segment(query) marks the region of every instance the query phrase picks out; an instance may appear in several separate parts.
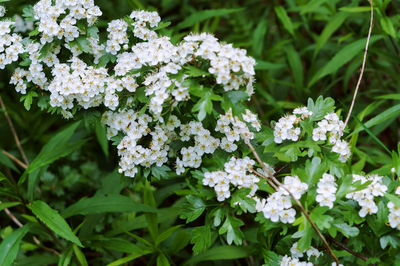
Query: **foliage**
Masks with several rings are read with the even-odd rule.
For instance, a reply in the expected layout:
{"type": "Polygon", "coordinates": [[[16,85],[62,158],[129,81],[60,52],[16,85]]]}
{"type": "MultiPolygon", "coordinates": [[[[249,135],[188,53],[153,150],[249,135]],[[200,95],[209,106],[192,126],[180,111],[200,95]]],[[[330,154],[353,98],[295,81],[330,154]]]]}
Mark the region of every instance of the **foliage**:
{"type": "MultiPolygon", "coordinates": [[[[247,108],[258,115],[262,128],[257,132],[257,124],[247,123],[246,127],[255,138],[239,137],[236,152],[219,148],[203,156],[199,167],[186,166],[177,170],[181,149],[196,145],[194,137],[187,142],[177,138],[172,141],[161,165],[135,165],[137,172],[132,179],[120,172],[125,133],[111,134],[113,124],[105,122],[104,113],[117,113],[118,108],[110,112],[107,105],[87,109],[77,104],[67,109],[52,105],[49,91],[26,80],[26,94],[20,95],[9,82],[16,68],[27,69],[33,64],[28,51],[20,54],[18,60],[3,70],[0,93],[6,109],[0,111],[0,238],[0,265],[119,265],[137,263],[151,265],[180,265],[225,264],[278,265],[288,256],[316,249],[321,253],[320,257],[303,255],[300,259],[321,266],[334,262],[325,246],[294,198],[298,200],[327,241],[341,264],[348,265],[393,265],[399,260],[400,236],[396,223],[400,206],[398,177],[400,171],[398,67],[399,53],[399,2],[387,0],[374,0],[375,21],[367,60],[367,67],[350,123],[346,129],[340,128],[339,117],[345,117],[359,73],[370,18],[368,1],[214,1],[131,0],[109,1],[95,1],[104,14],[93,24],[78,19],[79,37],[69,42],[70,47],[85,52],[79,57],[90,66],[106,69],[107,75],[114,77],[119,54],[104,49],[97,55],[93,53],[91,38],[108,39],[108,22],[122,18],[131,28],[135,18],[128,17],[132,10],[141,9],[158,12],[163,20],[152,30],[171,39],[171,44],[177,45],[191,32],[212,32],[219,40],[247,50],[247,55],[255,59],[255,93],[251,96],[243,85],[237,90],[226,91],[209,69],[211,64],[204,58],[195,58],[169,77],[181,82],[191,98],[186,102],[171,101],[163,103],[161,114],[148,124],[151,132],[175,115],[183,124],[197,121],[217,139],[225,137],[223,131],[214,130],[223,116],[230,113],[244,122],[247,108]],[[251,186],[228,181],[228,192],[212,185],[213,174],[229,174],[229,163],[238,166],[248,163],[243,175],[254,181],[251,186]],[[285,216],[273,216],[265,199],[282,198],[289,197],[285,216]],[[294,120],[291,125],[299,132],[286,138],[276,138],[278,129],[291,114],[294,120]],[[327,122],[334,128],[332,114],[337,115],[337,130],[331,129],[323,132],[335,134],[334,143],[315,132],[327,122]],[[25,162],[4,114],[9,114],[29,163],[25,162]],[[298,184],[298,197],[290,198],[282,187],[290,188],[298,184]],[[303,105],[312,113],[291,113],[303,105]],[[272,177],[284,184],[276,193],[272,177]],[[346,149],[340,154],[338,140],[346,149]],[[253,152],[257,153],[266,166],[257,160],[253,152]],[[365,205],[365,199],[372,200],[371,205],[365,205]],[[62,120],[62,115],[73,118],[62,120]]],[[[153,117],[152,98],[143,84],[131,92],[117,91],[120,107],[134,110],[139,115],[148,114],[153,117]]],[[[18,34],[39,43],[42,35],[34,10],[25,0],[3,1],[9,17],[19,14],[34,27],[18,34]]],[[[139,85],[162,65],[154,66],[143,64],[140,69],[129,71],[139,85]]],[[[40,46],[40,59],[48,58],[65,39],[55,39],[40,46]]],[[[149,134],[137,141],[144,146],[154,145],[149,134]]],[[[58,56],[66,63],[72,53],[65,48],[58,56]]],[[[138,37],[129,34],[129,47],[141,43],[138,37]]],[[[238,78],[246,74],[242,67],[234,76],[238,78]]],[[[46,75],[51,78],[52,67],[47,67],[46,75]]],[[[172,129],[179,137],[180,127],[172,129]]],[[[168,87],[171,92],[180,86],[168,87]]]]}

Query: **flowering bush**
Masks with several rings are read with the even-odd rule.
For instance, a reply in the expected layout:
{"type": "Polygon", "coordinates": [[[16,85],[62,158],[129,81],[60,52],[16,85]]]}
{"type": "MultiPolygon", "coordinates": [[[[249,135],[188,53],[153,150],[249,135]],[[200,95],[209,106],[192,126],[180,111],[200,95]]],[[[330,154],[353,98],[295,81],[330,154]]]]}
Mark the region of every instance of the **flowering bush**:
{"type": "MultiPolygon", "coordinates": [[[[10,81],[28,111],[35,105],[54,116],[76,121],[52,137],[36,156],[29,161],[21,148],[23,163],[11,154],[3,152],[6,160],[12,159],[24,169],[16,183],[9,175],[0,173],[4,187],[1,206],[20,228],[12,232],[3,230],[4,239],[0,247],[0,265],[11,265],[15,259],[30,261],[29,256],[37,247],[49,252],[48,263],[87,265],[91,251],[103,258],[90,260],[90,264],[120,265],[141,257],[150,258],[148,264],[167,265],[176,261],[193,264],[206,260],[249,258],[249,264],[284,265],[393,264],[400,257],[396,253],[400,244],[398,231],[400,227],[400,187],[394,175],[399,173],[399,155],[393,151],[393,162],[387,163],[388,167],[368,173],[362,171],[364,166],[351,163],[356,140],[347,138],[358,132],[349,130],[341,119],[341,109],[336,109],[334,100],[328,96],[309,99],[306,106],[298,106],[269,125],[260,120],[249,102],[255,91],[255,61],[245,50],[221,41],[210,33],[190,33],[174,36],[167,29],[168,24],[154,11],[133,10],[129,16],[105,22],[99,20],[103,12],[92,0],[41,0],[33,6],[25,6],[22,17],[0,20],[0,68],[12,71],[10,81]],[[86,161],[85,156],[75,152],[87,143],[91,135],[95,136],[106,157],[115,156],[119,164],[116,171],[102,169],[101,173],[113,172],[105,177],[90,166],[83,167],[77,175],[88,176],[92,183],[103,183],[91,198],[87,194],[67,205],[43,201],[40,197],[39,179],[57,183],[54,171],[73,171],[71,167],[63,170],[49,168],[54,161],[66,157],[73,162],[86,161]],[[7,208],[23,205],[24,226],[7,208]],[[179,198],[172,207],[161,208],[160,204],[172,194],[179,198]],[[148,228],[142,235],[131,232],[140,228],[148,228]],[[371,249],[368,242],[372,238],[379,245],[371,249]],[[116,153],[109,151],[108,140],[115,147],[116,153]],[[111,214],[122,212],[121,218],[111,214]],[[22,251],[17,252],[23,240],[22,251]],[[186,255],[178,254],[185,249],[186,255]]],[[[276,13],[281,19],[285,14],[278,6],[276,13]]],[[[5,165],[18,172],[11,160],[5,165]]],[[[13,131],[19,147],[18,135],[13,131]]]]}

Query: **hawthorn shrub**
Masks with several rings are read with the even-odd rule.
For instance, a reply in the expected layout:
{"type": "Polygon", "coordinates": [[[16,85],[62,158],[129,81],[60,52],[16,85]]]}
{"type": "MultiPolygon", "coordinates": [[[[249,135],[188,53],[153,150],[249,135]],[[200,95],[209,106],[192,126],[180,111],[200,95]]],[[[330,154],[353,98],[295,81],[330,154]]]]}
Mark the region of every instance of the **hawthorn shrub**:
{"type": "MultiPolygon", "coordinates": [[[[164,21],[156,11],[144,7],[139,1],[127,1],[133,10],[121,18],[116,18],[112,11],[102,19],[103,11],[93,0],[42,0],[32,5],[25,5],[20,16],[14,5],[16,16],[7,18],[6,8],[0,8],[0,67],[7,77],[0,101],[4,117],[2,132],[0,207],[2,211],[0,255],[1,265],[118,265],[135,263],[153,265],[185,264],[314,265],[394,265],[399,261],[400,189],[397,176],[400,172],[400,154],[388,148],[376,135],[394,121],[399,111],[398,104],[386,109],[365,123],[361,121],[379,108],[383,100],[372,102],[352,118],[356,124],[341,121],[349,108],[344,99],[334,94],[305,99],[305,93],[318,94],[312,86],[327,76],[338,73],[346,86],[361,61],[351,62],[346,73],[337,72],[339,68],[362,52],[365,42],[389,41],[395,51],[397,34],[395,20],[384,15],[390,1],[375,1],[382,32],[342,45],[350,36],[342,36],[335,44],[327,41],[352,13],[368,18],[370,6],[348,6],[341,9],[326,26],[316,41],[311,59],[318,61],[306,83],[304,62],[292,43],[282,48],[294,80],[281,79],[270,82],[294,88],[295,102],[281,101],[259,86],[270,80],[256,77],[255,69],[277,71],[282,63],[265,61],[262,52],[268,26],[265,12],[255,29],[251,45],[252,56],[244,49],[218,39],[211,33],[218,25],[221,16],[244,11],[236,8],[215,8],[194,13],[169,30],[171,23],[164,21]],[[343,48],[328,61],[317,60],[318,51],[329,45],[343,48]],[[366,131],[374,145],[357,144],[360,131],[366,131]],[[276,107],[274,117],[265,113],[264,107],[276,107]],[[23,137],[15,131],[14,122],[25,131],[23,137]],[[373,150],[377,147],[389,152],[390,156],[373,150]],[[199,24],[206,20],[204,32],[199,31],[199,24]],[[194,26],[194,32],[182,30],[194,26]],[[260,94],[267,100],[260,104],[260,94]],[[384,128],[371,130],[376,124],[384,128]]],[[[288,36],[304,35],[283,6],[273,4],[273,12],[288,36]]],[[[339,1],[298,4],[288,0],[289,11],[304,14],[336,7],[339,1]]],[[[171,13],[176,4],[170,1],[163,1],[161,8],[171,13]]],[[[390,57],[387,50],[375,48],[373,54],[390,57]]],[[[390,94],[379,99],[398,99],[398,94],[390,94]]],[[[238,15],[226,22],[234,24],[242,19],[238,15]]],[[[287,41],[276,42],[276,49],[287,41]]],[[[247,6],[255,8],[252,1],[247,6]]]]}

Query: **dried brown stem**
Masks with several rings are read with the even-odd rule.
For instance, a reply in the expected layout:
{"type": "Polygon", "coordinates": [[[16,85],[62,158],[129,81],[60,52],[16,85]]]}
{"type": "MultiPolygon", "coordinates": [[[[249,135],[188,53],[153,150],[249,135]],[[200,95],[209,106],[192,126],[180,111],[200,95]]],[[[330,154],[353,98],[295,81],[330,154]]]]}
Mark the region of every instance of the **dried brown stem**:
{"type": "Polygon", "coordinates": [[[11,154],[4,150],[2,150],[2,153],[18,164],[20,166],[25,169],[29,168],[28,167],[25,163],[22,162],[11,154]]]}
{"type": "Polygon", "coordinates": [[[362,65],[359,77],[356,86],[351,104],[345,121],[344,124],[343,130],[345,129],[347,125],[351,115],[355,102],[358,92],[363,75],[365,67],[368,49],[369,44],[373,26],[373,13],[374,15],[373,8],[373,1],[369,0],[370,4],[370,9],[371,13],[369,29],[366,45],[363,58],[362,65]]]}
{"type": "Polygon", "coordinates": [[[3,108],[4,114],[4,115],[8,123],[15,140],[17,147],[20,152],[24,162],[25,162],[25,164],[29,166],[29,162],[23,150],[17,134],[15,130],[14,126],[11,119],[8,114],[5,106],[1,96],[0,97],[0,106],[2,110],[3,108]]]}
{"type": "MultiPolygon", "coordinates": [[[[261,166],[264,171],[268,176],[262,175],[264,174],[259,173],[259,176],[262,176],[269,184],[271,183],[267,181],[271,181],[277,185],[273,188],[276,190],[280,187],[281,187],[286,191],[299,207],[301,211],[305,216],[310,223],[313,228],[318,235],[320,237],[331,256],[335,261],[338,266],[339,262],[337,258],[334,254],[329,244],[326,240],[325,238],[319,230],[299,200],[295,198],[293,194],[282,184],[274,177],[273,173],[267,169],[265,165],[260,158],[258,154],[253,146],[250,142],[251,141],[246,140],[245,142],[249,147],[258,162],[261,166]]],[[[255,172],[257,171],[252,171],[255,172]]]]}

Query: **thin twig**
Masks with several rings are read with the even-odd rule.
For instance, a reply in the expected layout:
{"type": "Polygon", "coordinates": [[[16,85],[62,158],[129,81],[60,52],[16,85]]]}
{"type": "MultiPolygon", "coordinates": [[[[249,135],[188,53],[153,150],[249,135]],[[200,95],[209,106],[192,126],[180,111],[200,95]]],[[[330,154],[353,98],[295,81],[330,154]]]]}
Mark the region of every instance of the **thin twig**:
{"type": "Polygon", "coordinates": [[[251,169],[252,172],[258,176],[266,180],[270,186],[271,185],[277,192],[280,189],[268,178],[266,178],[266,176],[258,172],[253,169],[251,169]]]}
{"type": "Polygon", "coordinates": [[[12,121],[7,112],[3,101],[1,95],[0,98],[0,106],[2,110],[3,108],[4,114],[4,115],[8,123],[14,137],[17,147],[18,148],[25,163],[25,164],[29,166],[29,162],[23,150],[17,134],[13,125],[12,121]]]}
{"type": "Polygon", "coordinates": [[[360,85],[363,75],[365,67],[368,49],[369,44],[373,25],[373,1],[369,0],[370,4],[371,13],[369,29],[368,35],[366,43],[362,65],[359,77],[356,86],[351,104],[345,121],[344,124],[343,130],[345,129],[348,122],[350,118],[355,102],[360,85]]]}
{"type": "Polygon", "coordinates": [[[334,254],[329,244],[326,240],[325,238],[319,230],[299,200],[295,198],[293,194],[282,184],[274,177],[273,173],[267,169],[265,165],[260,158],[258,154],[253,146],[249,141],[244,138],[246,143],[249,147],[258,162],[261,166],[264,171],[268,176],[266,176],[260,173],[258,174],[261,176],[269,183],[268,180],[272,180],[275,184],[276,185],[274,188],[275,190],[279,189],[276,187],[281,187],[286,191],[299,207],[302,213],[304,214],[311,225],[323,242],[326,248],[330,254],[331,256],[335,261],[338,266],[339,262],[337,258],[334,254]]]}
{"type": "Polygon", "coordinates": [[[8,208],[5,208],[4,210],[7,215],[9,216],[12,221],[20,227],[24,226],[23,225],[11,212],[8,208]]]}
{"type": "Polygon", "coordinates": [[[343,243],[328,235],[328,239],[333,242],[337,245],[341,247],[341,248],[345,250],[354,256],[360,258],[365,261],[369,260],[368,259],[368,258],[350,249],[345,245],[343,243]]]}
{"type": "Polygon", "coordinates": [[[2,153],[18,164],[20,166],[25,169],[26,169],[29,167],[11,154],[4,150],[2,150],[2,153]]]}

